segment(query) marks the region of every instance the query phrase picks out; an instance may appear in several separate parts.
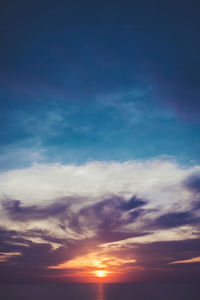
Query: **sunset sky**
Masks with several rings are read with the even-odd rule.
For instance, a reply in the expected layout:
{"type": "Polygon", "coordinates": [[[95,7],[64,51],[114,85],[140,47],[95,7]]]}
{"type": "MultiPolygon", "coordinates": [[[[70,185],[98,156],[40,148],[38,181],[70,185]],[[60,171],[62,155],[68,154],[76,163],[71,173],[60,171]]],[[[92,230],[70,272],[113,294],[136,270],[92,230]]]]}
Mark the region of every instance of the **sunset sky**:
{"type": "Polygon", "coordinates": [[[196,282],[200,275],[200,61],[199,17],[200,1],[118,0],[44,0],[36,1],[9,0],[2,2],[0,10],[0,282],[172,282],[196,282]]]}

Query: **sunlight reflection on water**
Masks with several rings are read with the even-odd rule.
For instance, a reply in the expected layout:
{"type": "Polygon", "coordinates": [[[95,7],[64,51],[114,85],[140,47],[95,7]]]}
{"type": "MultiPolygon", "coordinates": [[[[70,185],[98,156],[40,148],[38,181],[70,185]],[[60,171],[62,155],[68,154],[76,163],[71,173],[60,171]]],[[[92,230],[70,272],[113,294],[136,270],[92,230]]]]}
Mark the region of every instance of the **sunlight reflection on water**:
{"type": "Polygon", "coordinates": [[[104,300],[104,288],[103,284],[99,284],[98,286],[97,299],[95,300],[104,300]]]}

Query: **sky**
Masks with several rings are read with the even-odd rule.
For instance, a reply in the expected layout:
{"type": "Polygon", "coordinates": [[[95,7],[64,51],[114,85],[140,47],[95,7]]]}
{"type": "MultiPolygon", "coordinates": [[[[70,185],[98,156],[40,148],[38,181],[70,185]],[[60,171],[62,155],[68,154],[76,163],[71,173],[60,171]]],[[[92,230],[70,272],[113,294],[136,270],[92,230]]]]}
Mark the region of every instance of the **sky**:
{"type": "Polygon", "coordinates": [[[0,12],[0,252],[0,282],[99,282],[196,282],[200,274],[200,83],[199,1],[120,0],[66,1],[59,0],[21,1],[8,0],[1,3],[0,12]],[[103,278],[98,278],[98,271],[103,271],[103,278]]]}

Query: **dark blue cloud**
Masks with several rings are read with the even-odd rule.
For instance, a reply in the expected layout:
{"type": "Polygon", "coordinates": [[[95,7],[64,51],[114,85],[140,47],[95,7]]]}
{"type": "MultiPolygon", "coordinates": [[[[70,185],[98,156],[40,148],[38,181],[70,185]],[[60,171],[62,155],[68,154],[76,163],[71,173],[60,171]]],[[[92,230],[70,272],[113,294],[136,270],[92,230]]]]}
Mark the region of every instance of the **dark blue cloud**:
{"type": "Polygon", "coordinates": [[[37,206],[38,205],[27,206],[23,206],[19,200],[7,200],[3,202],[3,207],[8,214],[9,217],[14,220],[23,222],[25,221],[41,219],[46,219],[50,217],[62,216],[60,215],[65,214],[66,214],[67,210],[68,209],[69,209],[70,204],[67,198],[64,202],[64,200],[60,201],[58,201],[45,207],[37,206]]]}
{"type": "Polygon", "coordinates": [[[190,176],[184,183],[185,186],[190,190],[196,193],[199,193],[200,191],[200,175],[197,174],[197,175],[190,176]]]}
{"type": "MultiPolygon", "coordinates": [[[[200,246],[199,239],[185,239],[187,240],[165,241],[140,244],[135,243],[134,242],[132,252],[137,261],[137,265],[144,268],[144,271],[138,271],[139,280],[143,280],[149,282],[195,282],[200,274],[199,263],[177,264],[170,264],[176,261],[185,260],[190,259],[194,257],[198,257],[199,255],[200,246]]],[[[130,278],[133,279],[133,275],[130,274],[130,278]]],[[[129,254],[131,251],[129,248],[129,254]]]]}
{"type": "MultiPolygon", "coordinates": [[[[11,219],[25,221],[37,219],[45,219],[49,217],[60,217],[68,219],[72,213],[71,206],[72,202],[75,203],[80,199],[72,198],[64,198],[56,200],[52,203],[46,206],[37,205],[27,206],[23,206],[20,200],[8,200],[1,202],[4,209],[8,214],[11,219]]],[[[80,215],[85,216],[93,216],[101,219],[101,217],[108,219],[112,214],[120,217],[123,212],[130,211],[146,204],[146,201],[140,199],[135,196],[128,200],[115,196],[101,201],[93,205],[89,206],[82,209],[77,214],[74,214],[75,218],[78,219],[80,215]]],[[[138,216],[143,211],[137,210],[128,214],[128,223],[138,216]]],[[[112,220],[109,221],[112,222],[112,220]]]]}
{"type": "MultiPolygon", "coordinates": [[[[104,235],[106,240],[110,236],[112,236],[112,231],[116,236],[123,233],[118,232],[123,230],[123,226],[129,224],[134,223],[137,218],[143,213],[143,209],[138,209],[138,207],[146,205],[146,201],[139,199],[135,196],[128,200],[129,201],[125,200],[121,197],[113,196],[98,203],[85,207],[78,212],[73,215],[70,221],[70,226],[75,230],[79,232],[84,231],[86,228],[95,230],[96,232],[100,232],[100,236],[104,235]]],[[[133,233],[127,233],[130,234],[134,235],[134,231],[133,233]]],[[[127,236],[126,232],[124,235],[127,236]]]]}
{"type": "Polygon", "coordinates": [[[153,226],[157,227],[159,229],[166,228],[171,228],[178,227],[186,225],[199,224],[200,222],[200,218],[195,217],[192,211],[186,211],[184,212],[172,212],[165,214],[161,216],[156,219],[153,226]]]}
{"type": "Polygon", "coordinates": [[[131,210],[138,207],[142,206],[146,204],[146,201],[143,200],[138,198],[135,196],[132,197],[132,198],[127,201],[123,202],[123,204],[121,206],[122,209],[125,210],[131,210]]]}
{"type": "Polygon", "coordinates": [[[173,267],[171,263],[176,261],[189,259],[195,257],[199,256],[198,252],[200,248],[199,239],[187,239],[185,240],[168,241],[152,242],[153,243],[136,244],[132,245],[137,249],[134,251],[138,259],[138,264],[141,265],[155,266],[158,267],[162,265],[164,267],[169,268],[173,267]]]}
{"type": "MultiPolygon", "coordinates": [[[[83,208],[76,212],[74,212],[71,206],[72,202],[75,203],[78,199],[65,198],[56,200],[53,203],[46,206],[37,205],[27,206],[23,206],[19,200],[6,200],[1,204],[11,220],[22,222],[26,222],[34,220],[45,220],[52,217],[56,219],[59,227],[65,232],[70,228],[76,232],[85,234],[89,230],[93,230],[93,239],[99,242],[108,242],[126,239],[132,237],[142,236],[148,233],[144,231],[124,231],[123,226],[133,223],[144,213],[144,209],[138,208],[145,205],[147,202],[134,196],[128,200],[125,200],[121,197],[114,196],[83,208]]],[[[51,242],[61,243],[63,241],[59,239],[50,237],[48,234],[42,234],[44,240],[51,242]]],[[[30,232],[24,236],[31,236],[32,233],[35,236],[41,236],[41,231],[28,231],[30,232]]]]}
{"type": "MultiPolygon", "coordinates": [[[[57,265],[66,261],[74,258],[77,256],[88,253],[89,249],[97,247],[97,242],[93,239],[71,240],[73,239],[57,239],[43,231],[34,230],[25,232],[11,231],[5,228],[0,228],[0,248],[1,254],[14,253],[18,252],[18,255],[11,256],[8,260],[0,262],[0,282],[27,282],[35,281],[33,282],[49,281],[47,278],[53,271],[46,269],[50,266],[57,265]],[[37,243],[30,240],[35,237],[40,238],[44,240],[44,242],[37,243]],[[51,245],[47,241],[57,243],[58,243],[58,249],[53,249],[51,245]]],[[[63,273],[59,270],[59,274],[63,273]]]]}

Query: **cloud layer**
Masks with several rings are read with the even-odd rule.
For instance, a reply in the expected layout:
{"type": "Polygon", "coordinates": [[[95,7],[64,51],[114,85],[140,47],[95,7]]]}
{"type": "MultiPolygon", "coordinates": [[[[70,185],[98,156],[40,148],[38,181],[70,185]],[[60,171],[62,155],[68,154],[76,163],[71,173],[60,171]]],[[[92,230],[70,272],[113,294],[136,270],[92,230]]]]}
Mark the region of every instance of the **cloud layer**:
{"type": "MultiPolygon", "coordinates": [[[[152,161],[132,161],[123,163],[109,162],[93,162],[83,165],[35,165],[26,169],[2,172],[1,178],[1,264],[6,275],[5,281],[14,280],[10,274],[15,274],[20,269],[19,281],[27,277],[31,281],[36,281],[35,274],[44,280],[51,277],[57,280],[61,277],[71,281],[74,273],[80,279],[80,274],[86,270],[88,280],[97,266],[109,269],[111,274],[131,279],[136,269],[139,280],[146,280],[153,271],[153,279],[160,278],[155,270],[160,268],[163,280],[180,271],[180,264],[171,264],[177,261],[192,259],[198,256],[198,249],[191,245],[198,243],[199,235],[200,217],[198,180],[200,168],[198,166],[183,168],[173,161],[165,160],[156,160],[152,161]],[[179,247],[186,247],[186,251],[178,252],[179,247]],[[193,253],[187,245],[192,248],[193,253]],[[118,273],[116,268],[118,264],[118,273]]],[[[183,267],[195,278],[198,261],[183,267]]]]}

